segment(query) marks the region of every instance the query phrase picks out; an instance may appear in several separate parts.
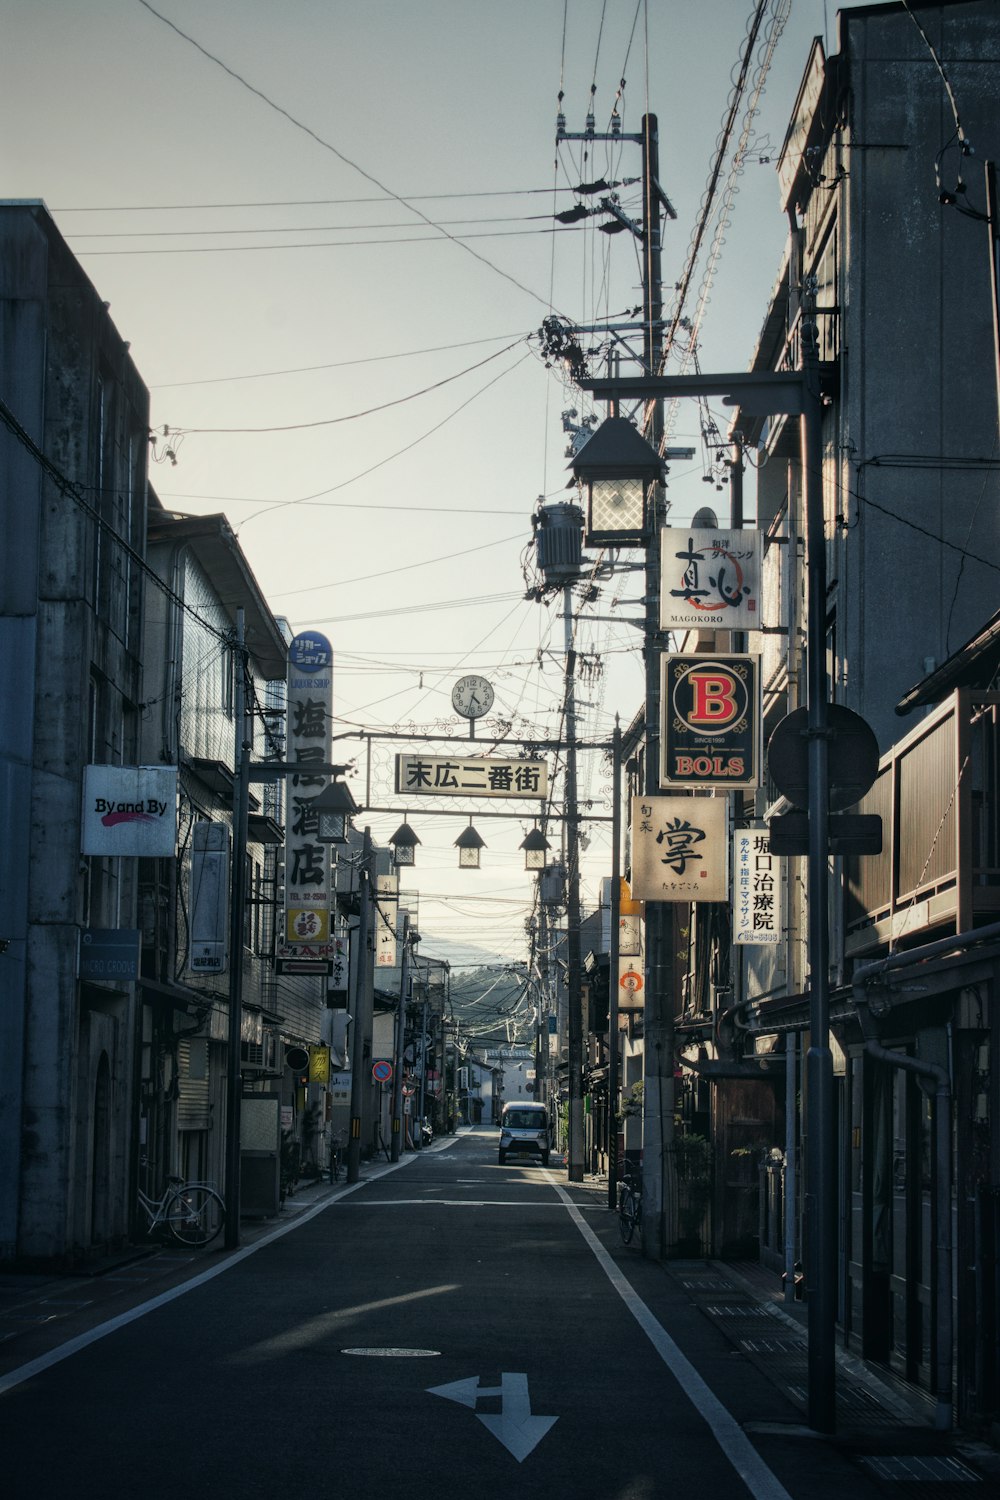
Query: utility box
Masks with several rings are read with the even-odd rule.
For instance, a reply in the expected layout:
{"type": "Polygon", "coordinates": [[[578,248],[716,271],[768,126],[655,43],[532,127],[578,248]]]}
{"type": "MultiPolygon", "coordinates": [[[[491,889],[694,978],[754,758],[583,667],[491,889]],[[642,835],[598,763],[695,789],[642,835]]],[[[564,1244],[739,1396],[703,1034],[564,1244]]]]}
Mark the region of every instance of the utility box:
{"type": "Polygon", "coordinates": [[[276,1093],[256,1094],[242,1096],[240,1123],[240,1217],[270,1218],[278,1215],[280,1204],[280,1148],[281,1144],[280,1095],[276,1093]]]}
{"type": "Polygon", "coordinates": [[[579,577],[582,570],[583,515],[579,507],[569,503],[558,503],[539,507],[534,517],[537,565],[544,578],[546,586],[560,586],[574,582],[579,577]]]}

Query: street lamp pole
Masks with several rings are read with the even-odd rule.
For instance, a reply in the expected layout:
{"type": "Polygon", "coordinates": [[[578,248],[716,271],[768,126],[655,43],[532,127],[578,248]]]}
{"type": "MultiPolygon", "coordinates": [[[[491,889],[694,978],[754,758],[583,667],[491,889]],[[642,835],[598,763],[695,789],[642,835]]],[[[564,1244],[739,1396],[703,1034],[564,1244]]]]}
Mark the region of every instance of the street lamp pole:
{"type": "Polygon", "coordinates": [[[358,869],[359,921],[357,932],[357,949],[354,960],[354,1010],[351,1041],[351,1077],[350,1130],[347,1157],[347,1182],[352,1185],[360,1179],[361,1142],[365,1092],[370,1086],[370,1079],[364,1076],[366,1023],[369,1000],[370,893],[372,842],[370,830],[367,826],[364,831],[361,857],[358,869]]]}
{"type": "MultiPolygon", "coordinates": [[[[806,637],[808,705],[808,912],[807,943],[810,984],[810,1045],[806,1060],[807,1104],[807,1253],[809,1420],[815,1430],[831,1433],[835,1427],[835,1347],[837,1246],[836,1165],[832,1056],[829,1043],[829,881],[828,684],[826,666],[826,570],[822,459],[822,418],[815,322],[807,318],[802,325],[803,368],[791,371],[585,379],[579,382],[581,388],[604,400],[674,396],[720,396],[747,415],[783,415],[800,417],[801,463],[805,515],[808,600],[806,637]]],[[[653,990],[651,961],[647,955],[647,1008],[653,990]]],[[[644,1100],[644,1117],[648,1122],[651,1100],[644,1100]]],[[[646,1046],[651,1044],[647,1009],[646,1046]]],[[[651,699],[647,685],[647,716],[651,699]]]]}

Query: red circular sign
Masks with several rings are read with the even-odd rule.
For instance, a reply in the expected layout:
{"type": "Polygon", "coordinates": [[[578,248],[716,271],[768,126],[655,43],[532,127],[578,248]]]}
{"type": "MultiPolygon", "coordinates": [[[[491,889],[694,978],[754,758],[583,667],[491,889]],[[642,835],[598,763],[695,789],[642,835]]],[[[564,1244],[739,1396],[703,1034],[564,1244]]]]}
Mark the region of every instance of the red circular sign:
{"type": "Polygon", "coordinates": [[[639,973],[633,970],[629,970],[622,974],[619,982],[621,987],[630,993],[637,993],[643,989],[643,978],[639,973]]]}
{"type": "Polygon", "coordinates": [[[372,1067],[372,1075],[375,1081],[381,1083],[385,1083],[390,1081],[393,1075],[393,1067],[390,1061],[382,1059],[375,1062],[372,1067]]]}

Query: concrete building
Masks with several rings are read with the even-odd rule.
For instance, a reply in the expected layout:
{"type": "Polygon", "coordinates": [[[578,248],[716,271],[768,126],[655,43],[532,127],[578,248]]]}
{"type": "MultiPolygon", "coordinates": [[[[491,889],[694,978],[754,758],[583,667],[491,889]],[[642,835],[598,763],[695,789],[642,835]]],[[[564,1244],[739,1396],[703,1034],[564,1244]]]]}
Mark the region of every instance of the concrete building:
{"type": "Polygon", "coordinates": [[[133,1197],[134,1060],[138,1041],[135,980],[80,979],[79,952],[83,933],[138,928],[136,860],[81,855],[83,773],[87,764],[137,765],[142,689],[141,655],[149,396],[103,302],[70,253],[42,203],[1,203],[0,213],[0,498],[5,542],[0,552],[0,906],[0,1258],[60,1262],[127,1233],[133,1197]]]}

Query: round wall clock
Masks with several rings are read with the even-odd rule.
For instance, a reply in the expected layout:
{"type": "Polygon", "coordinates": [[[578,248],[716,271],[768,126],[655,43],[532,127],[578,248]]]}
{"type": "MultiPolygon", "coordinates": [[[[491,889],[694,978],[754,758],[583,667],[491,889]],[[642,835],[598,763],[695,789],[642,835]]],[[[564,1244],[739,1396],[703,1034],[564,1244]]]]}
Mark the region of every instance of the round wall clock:
{"type": "Polygon", "coordinates": [[[488,713],[494,702],[494,690],[489,681],[480,675],[471,674],[462,677],[455,684],[452,691],[452,704],[455,711],[462,716],[471,720],[479,718],[488,713]]]}

